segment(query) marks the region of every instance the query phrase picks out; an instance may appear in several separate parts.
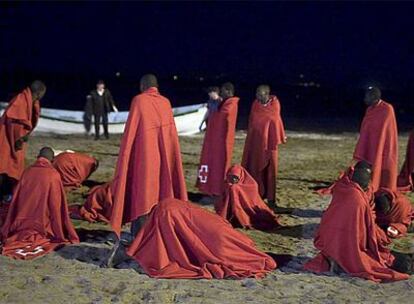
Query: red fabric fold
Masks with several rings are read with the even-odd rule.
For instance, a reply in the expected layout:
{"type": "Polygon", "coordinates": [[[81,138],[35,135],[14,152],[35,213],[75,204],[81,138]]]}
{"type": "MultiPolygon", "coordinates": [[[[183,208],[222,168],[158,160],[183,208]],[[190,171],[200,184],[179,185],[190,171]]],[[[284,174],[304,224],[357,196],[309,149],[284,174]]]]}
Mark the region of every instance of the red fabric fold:
{"type": "Polygon", "coordinates": [[[232,97],[222,102],[217,111],[211,112],[209,116],[207,128],[204,139],[199,165],[196,185],[201,192],[208,195],[222,195],[223,191],[223,183],[226,173],[231,165],[235,135],[237,116],[239,97],[232,97]]]}
{"type": "Polygon", "coordinates": [[[111,225],[115,233],[120,234],[122,224],[132,221],[143,215],[148,214],[153,207],[162,199],[172,197],[187,200],[187,194],[182,165],[178,136],[173,116],[173,112],[169,100],[161,95],[156,88],[151,88],[133,98],[121,144],[113,184],[113,207],[111,221],[111,225]]]}
{"type": "Polygon", "coordinates": [[[215,202],[215,209],[217,214],[228,220],[233,226],[252,229],[267,230],[271,230],[280,226],[276,216],[273,211],[269,208],[259,195],[258,187],[256,182],[242,166],[238,165],[234,165],[229,170],[227,174],[227,180],[225,183],[225,188],[223,197],[215,202]],[[232,175],[239,177],[239,182],[234,184],[230,182],[232,175]]]}
{"type": "Polygon", "coordinates": [[[373,166],[372,183],[373,190],[376,191],[381,187],[387,188],[395,191],[397,190],[398,150],[398,133],[394,110],[391,104],[381,100],[379,103],[368,107],[362,122],[359,138],[354,153],[354,159],[359,160],[365,160],[373,166]]]}
{"type": "Polygon", "coordinates": [[[412,206],[410,201],[404,194],[392,191],[389,189],[382,188],[375,194],[378,196],[384,193],[391,198],[391,207],[390,211],[386,214],[376,211],[376,221],[379,226],[385,229],[392,227],[398,231],[398,235],[393,237],[401,237],[406,235],[408,227],[414,219],[414,210],[412,206]]]}
{"type": "Polygon", "coordinates": [[[79,239],[69,217],[65,194],[59,173],[54,169],[52,165],[47,159],[39,158],[35,163],[24,172],[20,181],[18,184],[5,221],[1,233],[3,248],[2,254],[17,259],[30,259],[41,256],[61,245],[71,243],[78,243],[79,239]]]}
{"type": "Polygon", "coordinates": [[[276,96],[271,96],[271,101],[265,105],[256,100],[253,103],[250,114],[249,121],[248,130],[244,148],[242,165],[248,171],[258,184],[261,197],[265,197],[270,200],[275,200],[276,184],[276,180],[278,165],[278,145],[282,144],[286,142],[286,137],[283,122],[280,113],[280,103],[276,96]]]}
{"type": "Polygon", "coordinates": [[[413,185],[412,174],[414,170],[414,131],[412,131],[409,136],[408,142],[407,144],[405,160],[402,167],[399,175],[397,181],[397,183],[399,191],[412,191],[413,189],[413,185]]]}
{"type": "Polygon", "coordinates": [[[395,271],[389,268],[393,264],[394,258],[390,251],[386,246],[390,244],[390,241],[382,230],[375,224],[375,217],[371,204],[370,206],[371,195],[366,193],[355,183],[351,181],[349,175],[345,175],[341,180],[337,182],[332,192],[332,201],[322,217],[321,223],[316,235],[314,242],[316,248],[320,250],[319,254],[305,265],[305,269],[315,272],[325,272],[329,271],[329,259],[333,260],[346,272],[353,276],[359,277],[378,282],[403,280],[410,276],[395,271]]]}
{"type": "Polygon", "coordinates": [[[90,156],[85,154],[74,152],[63,152],[56,156],[53,161],[53,166],[59,173],[61,175],[63,186],[67,188],[75,188],[80,187],[83,182],[97,169],[97,160],[90,156]]]}
{"type": "Polygon", "coordinates": [[[92,188],[85,203],[79,210],[79,216],[89,222],[97,222],[99,221],[109,223],[111,216],[111,212],[113,203],[112,196],[112,192],[111,188],[112,186],[112,182],[97,186],[92,188]]]}
{"type": "Polygon", "coordinates": [[[203,278],[210,279],[214,278],[219,279],[228,278],[239,279],[247,277],[262,278],[267,273],[276,268],[276,264],[272,258],[256,249],[252,240],[243,234],[233,229],[229,223],[219,216],[191,203],[174,199],[166,199],[159,203],[152,211],[147,222],[138,234],[128,250],[127,253],[137,261],[149,276],[159,278],[199,279],[203,278]]]}
{"type": "Polygon", "coordinates": [[[40,113],[40,107],[39,102],[33,102],[31,92],[29,88],[27,88],[11,100],[0,119],[0,174],[5,174],[17,181],[19,180],[24,170],[25,164],[25,156],[27,148],[27,144],[23,143],[22,150],[15,150],[15,144],[17,140],[31,133],[36,126],[40,113]]]}

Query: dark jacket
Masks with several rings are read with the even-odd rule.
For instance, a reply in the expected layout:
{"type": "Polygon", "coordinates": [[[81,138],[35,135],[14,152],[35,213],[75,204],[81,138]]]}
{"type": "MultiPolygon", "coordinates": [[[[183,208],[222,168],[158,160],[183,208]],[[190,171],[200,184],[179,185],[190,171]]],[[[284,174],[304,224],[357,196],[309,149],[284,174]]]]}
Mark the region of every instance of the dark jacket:
{"type": "Polygon", "coordinates": [[[108,113],[112,111],[113,111],[114,101],[112,96],[109,90],[107,89],[106,88],[102,96],[99,96],[99,95],[96,90],[92,90],[88,96],[87,97],[87,103],[91,109],[93,114],[99,114],[108,113]]]}

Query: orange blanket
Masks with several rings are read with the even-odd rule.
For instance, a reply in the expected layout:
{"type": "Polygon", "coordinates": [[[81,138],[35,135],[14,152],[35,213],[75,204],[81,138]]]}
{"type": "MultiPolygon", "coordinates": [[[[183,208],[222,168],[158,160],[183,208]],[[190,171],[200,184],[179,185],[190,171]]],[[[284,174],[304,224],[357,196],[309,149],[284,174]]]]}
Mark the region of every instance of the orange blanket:
{"type": "Polygon", "coordinates": [[[319,254],[305,265],[305,269],[316,272],[326,272],[330,270],[328,259],[332,259],[346,272],[353,276],[359,277],[378,282],[403,280],[410,276],[395,271],[389,268],[395,259],[386,246],[390,244],[390,241],[383,231],[375,224],[375,216],[370,203],[370,197],[355,183],[351,181],[349,175],[345,175],[341,180],[336,183],[332,191],[332,200],[328,208],[324,213],[314,241],[315,247],[320,250],[319,254]]]}
{"type": "Polygon", "coordinates": [[[200,163],[198,170],[198,177],[196,185],[202,193],[209,195],[222,195],[223,191],[223,183],[227,172],[231,165],[236,125],[239,97],[232,97],[222,102],[217,111],[211,112],[209,116],[208,123],[201,154],[200,163]]]}
{"type": "Polygon", "coordinates": [[[39,102],[33,102],[31,92],[29,88],[27,88],[19,94],[11,101],[0,119],[0,174],[5,174],[17,181],[19,180],[24,170],[25,164],[24,164],[27,145],[28,144],[24,143],[21,150],[15,150],[15,144],[17,140],[31,133],[36,126],[40,113],[40,107],[39,102]]]}
{"type": "Polygon", "coordinates": [[[397,180],[397,184],[400,191],[412,191],[413,189],[414,184],[413,183],[412,174],[414,170],[414,131],[412,131],[409,136],[408,142],[407,144],[406,155],[405,160],[397,180]]]}
{"type": "Polygon", "coordinates": [[[56,156],[53,161],[53,165],[58,172],[60,173],[64,187],[71,188],[75,188],[80,187],[83,182],[97,169],[97,160],[91,156],[80,153],[64,152],[56,156]]]}
{"type": "Polygon", "coordinates": [[[225,188],[224,195],[221,199],[216,201],[215,206],[217,214],[228,220],[233,226],[253,229],[266,230],[271,230],[280,227],[276,216],[273,212],[260,197],[257,184],[244,168],[238,165],[236,165],[231,167],[227,175],[227,180],[225,183],[225,188]],[[232,176],[237,176],[239,180],[236,184],[231,182],[232,176]]]}
{"type": "Polygon", "coordinates": [[[84,205],[79,209],[79,213],[80,217],[90,222],[95,222],[100,221],[104,222],[109,223],[111,216],[111,212],[113,204],[111,186],[112,188],[112,182],[101,185],[92,188],[84,205]]]}
{"type": "Polygon", "coordinates": [[[359,160],[365,160],[373,166],[372,183],[373,191],[377,191],[381,187],[387,188],[395,191],[397,190],[398,142],[398,134],[396,121],[393,106],[381,100],[378,104],[368,107],[361,126],[360,135],[354,153],[354,159],[359,160]]]}
{"type": "Polygon", "coordinates": [[[242,165],[249,172],[259,185],[259,190],[261,197],[270,200],[275,200],[276,184],[276,180],[278,165],[278,145],[286,142],[286,137],[283,122],[280,113],[280,103],[276,96],[271,96],[271,100],[267,105],[262,105],[257,99],[253,103],[251,110],[247,135],[244,149],[242,165]]]}
{"type": "Polygon", "coordinates": [[[187,194],[182,165],[179,142],[172,109],[169,100],[161,95],[154,86],[133,99],[125,129],[122,139],[113,184],[113,207],[111,219],[111,224],[114,231],[119,235],[123,223],[131,222],[141,216],[149,213],[152,208],[161,200],[165,198],[176,198],[187,200],[187,194]]]}
{"type": "Polygon", "coordinates": [[[79,239],[70,220],[68,212],[65,194],[59,173],[55,170],[50,162],[44,158],[39,158],[35,163],[24,172],[15,192],[4,224],[2,228],[1,235],[3,246],[2,254],[17,259],[32,259],[43,255],[53,250],[58,246],[69,243],[78,243],[79,239]]]}
{"type": "Polygon", "coordinates": [[[400,237],[404,236],[407,232],[408,227],[414,219],[414,210],[409,199],[404,195],[402,193],[394,192],[388,189],[382,188],[375,195],[379,195],[382,193],[386,193],[391,199],[391,207],[390,211],[386,214],[380,212],[376,212],[376,221],[378,225],[382,228],[387,229],[388,227],[392,227],[398,231],[398,235],[393,237],[400,237]]]}
{"type": "Polygon", "coordinates": [[[252,240],[243,234],[233,229],[229,223],[219,216],[191,203],[174,199],[167,199],[162,201],[153,209],[146,223],[134,240],[127,252],[132,257],[140,264],[149,276],[159,278],[199,279],[203,278],[210,279],[214,278],[219,279],[228,278],[239,279],[247,277],[262,278],[267,273],[276,268],[276,264],[272,258],[256,249],[252,240]]]}

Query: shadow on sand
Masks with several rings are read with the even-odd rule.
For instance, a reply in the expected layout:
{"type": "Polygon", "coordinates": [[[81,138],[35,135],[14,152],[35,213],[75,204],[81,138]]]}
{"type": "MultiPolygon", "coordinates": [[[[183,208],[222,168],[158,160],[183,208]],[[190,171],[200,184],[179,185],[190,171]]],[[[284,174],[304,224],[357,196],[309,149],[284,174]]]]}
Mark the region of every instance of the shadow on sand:
{"type": "Polygon", "coordinates": [[[281,228],[277,230],[275,230],[275,233],[285,236],[294,237],[300,239],[313,239],[317,228],[318,228],[319,224],[313,223],[306,223],[308,224],[290,226],[286,226],[281,228]]]}
{"type": "Polygon", "coordinates": [[[100,182],[93,180],[89,180],[89,179],[85,181],[81,184],[84,186],[85,186],[89,188],[93,188],[93,187],[105,184],[105,182],[100,182]]]}

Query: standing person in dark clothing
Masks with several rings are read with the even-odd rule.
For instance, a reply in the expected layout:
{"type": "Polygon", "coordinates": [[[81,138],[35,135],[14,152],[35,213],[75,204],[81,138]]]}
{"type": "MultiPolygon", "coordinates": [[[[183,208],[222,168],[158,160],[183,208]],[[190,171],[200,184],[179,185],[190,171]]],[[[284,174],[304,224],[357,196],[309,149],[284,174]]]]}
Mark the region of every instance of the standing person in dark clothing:
{"type": "Polygon", "coordinates": [[[104,134],[107,140],[109,138],[108,125],[108,113],[112,111],[118,112],[116,107],[112,96],[109,90],[105,88],[105,83],[101,80],[96,84],[96,90],[92,90],[87,97],[87,102],[85,108],[84,122],[86,131],[89,132],[91,125],[91,116],[94,115],[95,133],[95,140],[100,139],[100,125],[102,120],[104,130],[104,134]]]}

